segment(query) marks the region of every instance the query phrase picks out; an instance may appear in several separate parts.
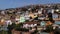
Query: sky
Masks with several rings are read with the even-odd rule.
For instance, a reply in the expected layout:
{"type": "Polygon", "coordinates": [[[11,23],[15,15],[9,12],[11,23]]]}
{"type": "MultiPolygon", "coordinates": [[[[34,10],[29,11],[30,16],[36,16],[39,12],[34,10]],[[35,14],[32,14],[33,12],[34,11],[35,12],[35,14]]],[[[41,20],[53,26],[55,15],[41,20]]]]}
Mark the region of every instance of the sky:
{"type": "Polygon", "coordinates": [[[56,3],[60,3],[60,0],[0,0],[0,9],[4,9],[11,8],[21,7],[33,4],[43,4],[56,3]]]}

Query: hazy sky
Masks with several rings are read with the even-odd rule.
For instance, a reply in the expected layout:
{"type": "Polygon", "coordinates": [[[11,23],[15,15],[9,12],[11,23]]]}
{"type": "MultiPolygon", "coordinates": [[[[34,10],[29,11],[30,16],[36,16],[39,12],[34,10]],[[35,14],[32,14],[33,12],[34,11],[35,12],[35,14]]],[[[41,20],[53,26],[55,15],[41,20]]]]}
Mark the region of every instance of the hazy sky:
{"type": "Polygon", "coordinates": [[[32,4],[42,4],[53,3],[60,3],[60,0],[0,0],[0,9],[12,8],[14,8],[24,6],[32,4]]]}

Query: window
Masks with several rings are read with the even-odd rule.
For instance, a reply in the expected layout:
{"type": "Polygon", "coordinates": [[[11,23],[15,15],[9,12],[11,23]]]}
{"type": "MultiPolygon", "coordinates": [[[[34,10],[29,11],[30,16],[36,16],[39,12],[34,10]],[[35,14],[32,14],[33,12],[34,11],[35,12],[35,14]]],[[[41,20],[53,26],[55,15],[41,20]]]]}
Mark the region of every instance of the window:
{"type": "Polygon", "coordinates": [[[58,14],[52,14],[53,19],[54,18],[58,18],[58,14]]]}

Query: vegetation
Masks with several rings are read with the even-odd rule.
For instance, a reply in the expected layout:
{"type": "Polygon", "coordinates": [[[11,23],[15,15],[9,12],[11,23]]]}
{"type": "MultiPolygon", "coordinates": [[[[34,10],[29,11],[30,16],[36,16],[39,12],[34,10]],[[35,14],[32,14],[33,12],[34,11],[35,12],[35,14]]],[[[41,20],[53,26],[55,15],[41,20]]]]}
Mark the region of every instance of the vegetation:
{"type": "Polygon", "coordinates": [[[53,30],[53,26],[52,25],[48,25],[46,28],[47,33],[48,32],[52,32],[53,30]]]}

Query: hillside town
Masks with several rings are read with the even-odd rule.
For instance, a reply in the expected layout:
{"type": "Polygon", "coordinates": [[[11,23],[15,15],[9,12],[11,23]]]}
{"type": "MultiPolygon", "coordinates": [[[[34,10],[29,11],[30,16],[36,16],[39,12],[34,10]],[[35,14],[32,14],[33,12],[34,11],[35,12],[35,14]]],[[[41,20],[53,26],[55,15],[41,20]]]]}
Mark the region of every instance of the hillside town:
{"type": "MultiPolygon", "coordinates": [[[[58,34],[60,34],[60,4],[40,4],[40,5],[29,5],[29,6],[20,7],[20,8],[9,8],[10,9],[0,10],[0,31],[5,31],[5,32],[8,32],[6,34],[41,34],[42,33],[43,34],[43,33],[46,33],[46,34],[56,34],[58,32],[58,34]],[[42,32],[44,32],[42,33],[42,32]]],[[[4,33],[3,34],[4,34],[4,33]]]]}

